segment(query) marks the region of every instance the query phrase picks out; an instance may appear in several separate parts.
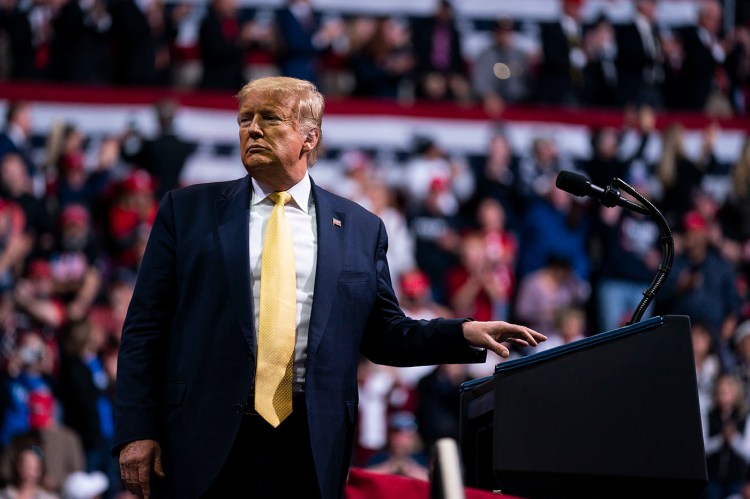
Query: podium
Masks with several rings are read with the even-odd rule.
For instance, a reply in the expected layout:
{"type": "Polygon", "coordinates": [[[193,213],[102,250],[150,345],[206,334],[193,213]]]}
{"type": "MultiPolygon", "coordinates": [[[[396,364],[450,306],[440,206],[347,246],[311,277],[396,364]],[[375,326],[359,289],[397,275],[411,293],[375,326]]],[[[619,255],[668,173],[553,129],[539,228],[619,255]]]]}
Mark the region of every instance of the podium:
{"type": "Polygon", "coordinates": [[[529,498],[698,497],[707,480],[689,317],[665,315],[497,365],[495,375],[466,383],[461,387],[461,451],[466,477],[466,485],[529,498]]]}

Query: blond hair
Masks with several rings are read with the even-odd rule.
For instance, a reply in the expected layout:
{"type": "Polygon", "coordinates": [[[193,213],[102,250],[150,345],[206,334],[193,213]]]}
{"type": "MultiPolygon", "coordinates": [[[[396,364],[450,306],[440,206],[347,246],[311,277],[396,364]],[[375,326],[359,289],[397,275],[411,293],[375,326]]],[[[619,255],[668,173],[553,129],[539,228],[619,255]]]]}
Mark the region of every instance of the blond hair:
{"type": "Polygon", "coordinates": [[[293,111],[302,135],[306,139],[312,131],[316,129],[318,139],[314,148],[309,152],[307,160],[308,166],[312,166],[316,161],[322,141],[322,119],[324,108],[324,98],[312,82],[289,77],[281,77],[275,76],[256,79],[243,86],[236,96],[240,104],[251,90],[257,90],[271,94],[280,101],[292,98],[296,100],[293,111]]]}
{"type": "Polygon", "coordinates": [[[657,175],[663,186],[668,188],[674,185],[677,175],[677,164],[679,160],[684,159],[683,133],[684,129],[680,124],[674,123],[667,128],[663,133],[662,155],[657,168],[657,175]]]}

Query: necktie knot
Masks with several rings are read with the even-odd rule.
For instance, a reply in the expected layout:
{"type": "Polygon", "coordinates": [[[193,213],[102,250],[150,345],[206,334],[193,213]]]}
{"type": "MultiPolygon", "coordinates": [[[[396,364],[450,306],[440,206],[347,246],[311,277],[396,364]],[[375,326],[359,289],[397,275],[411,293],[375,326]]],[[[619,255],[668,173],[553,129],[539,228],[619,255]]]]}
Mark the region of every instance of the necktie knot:
{"type": "Polygon", "coordinates": [[[283,206],[287,204],[291,200],[291,196],[288,192],[284,191],[278,191],[271,193],[268,197],[273,201],[276,206],[280,204],[283,206]]]}

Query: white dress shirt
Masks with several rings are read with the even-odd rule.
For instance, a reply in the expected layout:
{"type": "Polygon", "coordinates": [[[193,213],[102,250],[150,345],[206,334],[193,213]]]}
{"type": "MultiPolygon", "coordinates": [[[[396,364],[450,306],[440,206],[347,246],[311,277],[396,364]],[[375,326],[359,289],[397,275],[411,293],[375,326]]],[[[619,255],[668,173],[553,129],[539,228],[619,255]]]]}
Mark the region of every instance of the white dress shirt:
{"type": "MultiPolygon", "coordinates": [[[[294,370],[294,393],[300,392],[304,389],[306,355],[310,320],[313,298],[317,258],[317,233],[315,208],[311,194],[311,180],[306,174],[301,181],[287,191],[291,196],[291,201],[285,205],[285,214],[291,228],[294,248],[297,289],[296,294],[296,336],[294,370]]],[[[261,256],[265,232],[274,204],[268,197],[273,191],[261,185],[251,178],[253,188],[250,211],[249,251],[252,280],[252,291],[256,342],[258,332],[260,299],[261,256]]]]}

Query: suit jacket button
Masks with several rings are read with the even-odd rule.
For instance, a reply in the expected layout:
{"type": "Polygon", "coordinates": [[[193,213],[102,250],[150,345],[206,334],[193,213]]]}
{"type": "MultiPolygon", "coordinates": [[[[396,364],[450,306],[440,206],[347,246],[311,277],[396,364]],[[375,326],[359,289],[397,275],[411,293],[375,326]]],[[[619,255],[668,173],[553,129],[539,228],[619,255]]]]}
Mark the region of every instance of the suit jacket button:
{"type": "Polygon", "coordinates": [[[235,408],[236,412],[240,413],[244,412],[245,404],[243,403],[239,404],[235,404],[235,408]]]}

